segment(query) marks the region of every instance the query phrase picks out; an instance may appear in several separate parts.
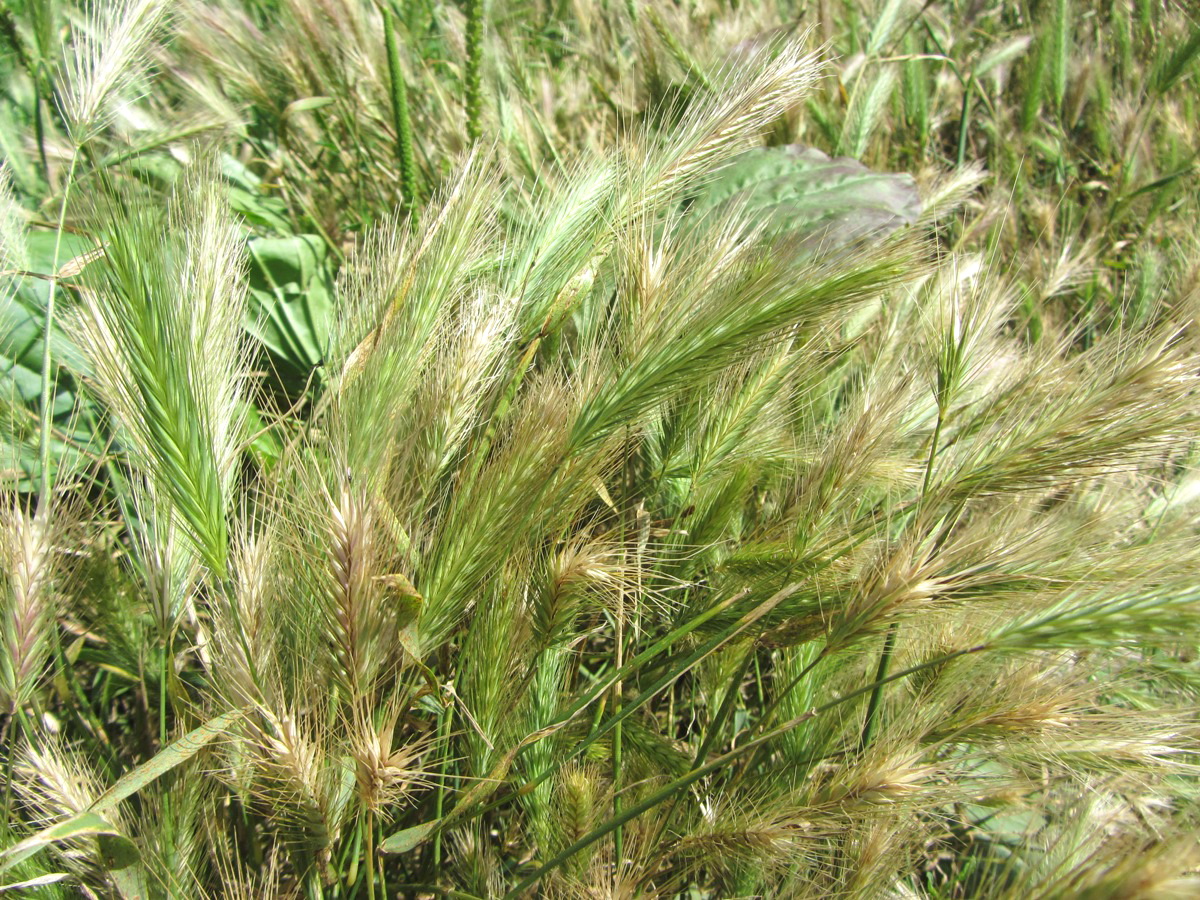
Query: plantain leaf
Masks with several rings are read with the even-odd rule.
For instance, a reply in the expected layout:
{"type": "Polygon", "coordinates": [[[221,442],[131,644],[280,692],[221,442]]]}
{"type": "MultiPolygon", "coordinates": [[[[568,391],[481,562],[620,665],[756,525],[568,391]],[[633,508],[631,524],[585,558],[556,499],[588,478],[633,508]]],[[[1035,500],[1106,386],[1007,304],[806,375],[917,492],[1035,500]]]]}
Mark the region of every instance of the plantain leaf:
{"type": "Polygon", "coordinates": [[[324,242],[313,234],[285,238],[262,238],[251,240],[248,246],[250,261],[248,276],[250,315],[246,328],[269,352],[273,367],[286,391],[293,396],[302,390],[312,370],[323,362],[333,311],[333,274],[324,242]]]}
{"type": "Polygon", "coordinates": [[[110,871],[117,871],[135,865],[140,859],[140,853],[136,844],[128,838],[118,834],[100,834],[98,838],[99,851],[104,867],[110,871]]]}
{"type": "MultiPolygon", "coordinates": [[[[45,312],[50,281],[32,274],[11,274],[0,277],[0,409],[4,410],[0,427],[0,481],[19,490],[32,490],[38,479],[38,420],[40,405],[45,312]]],[[[95,409],[89,401],[80,398],[72,374],[86,371],[77,348],[60,330],[61,314],[56,320],[51,339],[51,356],[55,389],[53,400],[54,433],[51,446],[55,469],[74,468],[88,453],[98,451],[98,442],[91,433],[90,423],[95,421],[95,409]]],[[[26,272],[49,276],[54,268],[54,232],[40,231],[26,235],[26,272]]],[[[59,270],[63,270],[73,261],[82,260],[93,247],[90,241],[78,235],[65,234],[59,249],[59,270]]],[[[73,299],[68,288],[57,291],[56,306],[68,309],[73,299]]]]}
{"type": "Polygon", "coordinates": [[[833,158],[814,148],[797,145],[750,150],[732,159],[692,202],[688,210],[694,216],[717,220],[740,212],[752,225],[760,226],[773,235],[791,234],[802,239],[802,246],[812,250],[837,248],[865,239],[878,240],[904,226],[917,222],[921,203],[912,176],[874,172],[857,161],[845,157],[833,158]]]}
{"type": "Polygon", "coordinates": [[[286,204],[276,196],[268,195],[261,179],[246,166],[228,154],[221,156],[221,172],[228,184],[228,197],[231,209],[243,217],[249,224],[264,228],[276,234],[289,235],[293,233],[286,204]]]}

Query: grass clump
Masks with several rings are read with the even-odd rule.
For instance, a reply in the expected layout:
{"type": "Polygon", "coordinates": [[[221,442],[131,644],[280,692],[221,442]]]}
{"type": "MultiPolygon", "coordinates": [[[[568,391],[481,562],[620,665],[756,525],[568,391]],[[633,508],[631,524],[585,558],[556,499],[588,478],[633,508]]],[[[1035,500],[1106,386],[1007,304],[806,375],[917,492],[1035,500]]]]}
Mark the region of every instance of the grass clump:
{"type": "Polygon", "coordinates": [[[764,4],[574,6],[199,0],[175,8],[8,4],[0,11],[10,80],[0,111],[22,137],[6,140],[0,211],[5,370],[0,649],[5,810],[0,880],[47,896],[871,897],[1188,896],[1196,886],[1196,626],[1200,624],[1195,457],[1199,373],[1193,247],[1182,226],[1197,197],[1184,138],[1193,132],[1194,22],[1144,3],[826,3],[791,11],[764,4]]]}

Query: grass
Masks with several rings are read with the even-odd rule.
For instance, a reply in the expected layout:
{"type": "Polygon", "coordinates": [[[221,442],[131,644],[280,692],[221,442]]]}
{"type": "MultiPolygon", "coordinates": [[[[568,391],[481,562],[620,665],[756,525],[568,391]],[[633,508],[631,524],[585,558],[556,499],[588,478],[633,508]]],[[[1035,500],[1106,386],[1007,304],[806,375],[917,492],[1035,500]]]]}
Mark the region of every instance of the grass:
{"type": "Polygon", "coordinates": [[[1195,89],[1200,27],[1186,6],[1112,0],[627,4],[245,0],[77,5],[0,3],[0,295],[4,458],[0,539],[4,805],[0,886],[44,897],[1185,897],[1197,888],[1197,415],[1195,89]]]}

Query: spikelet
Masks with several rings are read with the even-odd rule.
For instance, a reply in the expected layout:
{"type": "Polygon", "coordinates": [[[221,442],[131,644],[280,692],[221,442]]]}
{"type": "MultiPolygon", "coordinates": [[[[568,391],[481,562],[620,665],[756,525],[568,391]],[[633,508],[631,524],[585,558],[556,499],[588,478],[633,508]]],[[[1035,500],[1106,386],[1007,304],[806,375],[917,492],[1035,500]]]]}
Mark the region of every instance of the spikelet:
{"type": "Polygon", "coordinates": [[[23,705],[32,693],[48,661],[50,649],[50,629],[54,629],[51,586],[52,573],[51,536],[49,532],[49,506],[44,504],[34,516],[15,504],[0,518],[0,551],[5,584],[2,631],[4,650],[0,663],[0,691],[5,706],[9,712],[23,705]]]}
{"type": "MultiPolygon", "coordinates": [[[[25,268],[27,261],[26,239],[23,212],[17,203],[13,195],[9,164],[5,161],[0,163],[0,270],[16,270],[25,268]]],[[[0,304],[7,302],[6,289],[0,289],[0,304]]]]}
{"type": "Polygon", "coordinates": [[[418,765],[420,758],[431,748],[430,740],[418,737],[399,747],[395,746],[397,723],[400,713],[394,709],[378,727],[362,721],[356,726],[351,751],[356,763],[356,778],[361,808],[388,819],[402,810],[410,800],[411,795],[431,784],[427,775],[418,765]]]}
{"type": "Polygon", "coordinates": [[[110,103],[136,86],[148,66],[150,44],[167,16],[168,4],[162,0],[116,0],[109,2],[94,0],[84,22],[77,27],[63,67],[60,103],[74,143],[81,146],[103,130],[112,115],[110,103]]]}
{"type": "MultiPolygon", "coordinates": [[[[69,748],[58,739],[45,737],[38,747],[24,746],[17,757],[13,783],[17,795],[28,808],[36,825],[43,828],[85,811],[102,796],[103,788],[97,775],[81,756],[80,752],[69,748]]],[[[56,844],[55,853],[65,867],[83,878],[93,878],[104,871],[104,839],[83,837],[56,844]]],[[[120,806],[104,810],[103,820],[120,835],[128,834],[120,806]]]]}
{"type": "Polygon", "coordinates": [[[539,647],[552,645],[569,628],[583,601],[590,595],[600,598],[617,590],[623,581],[622,570],[613,549],[601,543],[580,541],[567,546],[552,555],[547,562],[543,580],[537,587],[531,600],[534,631],[539,647]]]}
{"type": "Polygon", "coordinates": [[[329,496],[328,532],[330,595],[326,618],[330,644],[335,660],[335,670],[350,698],[357,699],[370,692],[386,658],[384,642],[392,637],[382,601],[383,586],[374,577],[377,561],[373,515],[371,508],[357,492],[344,484],[336,501],[329,496]]]}
{"type": "Polygon", "coordinates": [[[257,802],[261,803],[284,832],[284,837],[293,848],[304,851],[321,864],[328,859],[332,843],[336,840],[339,824],[334,817],[333,784],[340,780],[340,773],[333,769],[334,781],[331,785],[331,771],[317,734],[291,713],[277,714],[261,704],[249,720],[250,733],[243,745],[254,764],[255,774],[252,791],[257,802]]]}
{"type": "MultiPolygon", "coordinates": [[[[245,310],[245,288],[240,282],[242,241],[230,218],[214,165],[196,166],[176,189],[166,217],[136,204],[98,215],[100,225],[112,229],[103,264],[90,265],[84,275],[93,280],[81,292],[82,302],[66,327],[90,365],[96,390],[112,411],[120,437],[152,494],[169,502],[170,513],[208,567],[223,577],[228,561],[228,517],[241,447],[248,346],[242,327],[245,310]]],[[[161,509],[163,502],[150,498],[148,503],[161,509]]]]}

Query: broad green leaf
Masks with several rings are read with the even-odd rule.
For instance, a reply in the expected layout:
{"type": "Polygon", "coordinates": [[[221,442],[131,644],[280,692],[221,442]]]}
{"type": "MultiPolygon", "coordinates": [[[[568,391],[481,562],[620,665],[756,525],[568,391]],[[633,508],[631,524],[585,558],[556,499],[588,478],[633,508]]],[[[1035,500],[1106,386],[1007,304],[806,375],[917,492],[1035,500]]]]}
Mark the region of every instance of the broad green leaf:
{"type": "Polygon", "coordinates": [[[243,217],[248,223],[262,227],[280,235],[290,235],[293,231],[288,215],[287,206],[277,197],[270,196],[265,193],[261,179],[243,164],[227,154],[221,157],[221,173],[229,183],[228,197],[231,209],[243,217]]]}
{"type": "MultiPolygon", "coordinates": [[[[26,491],[36,485],[38,465],[38,418],[40,406],[45,309],[50,281],[30,275],[0,276],[0,415],[4,419],[0,434],[0,479],[26,491]]],[[[72,375],[87,372],[79,351],[60,329],[61,315],[56,321],[51,340],[51,356],[56,388],[53,401],[54,439],[50,445],[57,469],[76,466],[87,452],[95,452],[99,446],[88,425],[95,420],[95,408],[87,401],[80,402],[72,375]]],[[[54,268],[54,232],[36,230],[26,237],[28,272],[49,275],[54,268]]],[[[90,241],[80,236],[65,234],[59,249],[58,269],[94,249],[90,241]]],[[[57,293],[59,310],[69,308],[73,300],[68,289],[57,293]]]]}
{"type": "Polygon", "coordinates": [[[267,427],[263,421],[258,409],[252,403],[242,403],[242,408],[245,418],[246,426],[253,438],[249,446],[249,451],[258,464],[265,469],[269,469],[278,461],[283,449],[283,445],[276,431],[267,427]]]}
{"type": "Polygon", "coordinates": [[[333,274],[324,242],[313,234],[286,238],[260,238],[249,241],[249,317],[246,329],[269,351],[273,365],[284,387],[293,395],[302,390],[310,372],[323,361],[333,314],[333,274]]]}
{"type": "Polygon", "coordinates": [[[912,176],[873,172],[855,160],[843,157],[831,158],[815,148],[791,145],[783,147],[755,149],[740,155],[720,171],[688,209],[692,214],[718,220],[739,211],[753,223],[776,235],[791,234],[802,238],[803,245],[814,250],[835,248],[867,238],[879,239],[903,226],[915,223],[920,212],[920,201],[912,176]]]}
{"type": "Polygon", "coordinates": [[[140,859],[140,853],[136,844],[122,835],[116,834],[103,834],[98,836],[98,842],[101,859],[105,868],[111,871],[125,869],[136,864],[140,859]]]}

